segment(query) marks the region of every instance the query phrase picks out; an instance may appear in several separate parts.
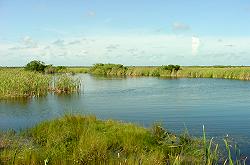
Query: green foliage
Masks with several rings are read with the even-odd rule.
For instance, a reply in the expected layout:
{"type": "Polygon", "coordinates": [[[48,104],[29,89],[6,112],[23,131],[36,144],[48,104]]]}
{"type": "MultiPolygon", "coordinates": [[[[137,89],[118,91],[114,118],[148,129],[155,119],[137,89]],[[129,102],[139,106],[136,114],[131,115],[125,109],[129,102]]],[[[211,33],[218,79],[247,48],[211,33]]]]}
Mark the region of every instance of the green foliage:
{"type": "Polygon", "coordinates": [[[37,73],[33,72],[25,71],[17,69],[7,69],[5,70],[0,70],[0,98],[13,97],[24,97],[37,96],[41,96],[46,95],[50,86],[51,77],[49,75],[45,75],[37,72],[37,73]]]}
{"type": "Polygon", "coordinates": [[[244,164],[244,160],[237,159],[233,160],[228,143],[225,139],[226,148],[229,156],[225,158],[220,155],[218,149],[218,144],[213,144],[212,139],[207,141],[204,128],[202,141],[191,136],[186,132],[181,135],[175,135],[157,124],[150,130],[132,124],[119,122],[111,120],[102,121],[97,120],[95,116],[69,116],[67,115],[62,118],[50,121],[44,122],[28,130],[17,134],[12,131],[4,133],[0,133],[1,150],[0,151],[0,160],[1,164],[147,164],[145,165],[157,164],[161,165],[166,164],[202,164],[211,165],[218,164],[222,162],[239,165],[244,164]],[[219,154],[221,157],[219,161],[219,154]]]}
{"type": "Polygon", "coordinates": [[[124,65],[118,64],[107,64],[97,63],[99,64],[95,64],[91,67],[90,72],[91,74],[100,75],[126,75],[126,72],[128,68],[123,66],[124,65]]]}
{"type": "Polygon", "coordinates": [[[39,61],[35,60],[34,60],[30,62],[25,66],[25,70],[33,71],[44,72],[45,68],[47,67],[44,62],[39,61]]]}
{"type": "Polygon", "coordinates": [[[54,91],[57,93],[67,93],[78,92],[80,90],[80,86],[81,84],[80,80],[69,76],[65,74],[57,76],[54,82],[54,91]]]}
{"type": "Polygon", "coordinates": [[[164,65],[160,67],[162,70],[168,70],[172,72],[173,71],[178,71],[180,69],[180,65],[175,65],[169,64],[171,65],[164,65]]]}
{"type": "Polygon", "coordinates": [[[184,146],[178,144],[178,139],[172,142],[172,138],[177,139],[176,135],[170,133],[166,133],[165,130],[155,126],[153,133],[152,131],[139,127],[135,125],[118,122],[110,120],[104,121],[97,120],[94,116],[82,117],[84,116],[66,116],[62,118],[52,121],[42,123],[29,130],[18,137],[15,145],[11,143],[2,149],[3,151],[0,155],[0,161],[4,164],[8,164],[10,160],[14,164],[43,164],[45,160],[49,164],[141,164],[169,164],[175,161],[176,156],[180,156],[182,164],[191,160],[194,164],[202,164],[202,152],[200,152],[199,146],[194,143],[184,146]],[[198,155],[192,153],[185,149],[188,146],[193,147],[198,155]]]}
{"type": "Polygon", "coordinates": [[[65,66],[59,66],[47,65],[44,71],[46,72],[44,73],[51,74],[58,73],[62,72],[67,69],[65,66]]]}
{"type": "Polygon", "coordinates": [[[147,164],[145,165],[157,164],[161,165],[166,164],[173,164],[177,165],[182,164],[202,164],[211,165],[218,164],[222,162],[239,165],[244,164],[244,160],[237,159],[233,160],[228,142],[225,139],[226,148],[228,152],[228,157],[224,158],[219,152],[218,144],[213,144],[212,139],[207,141],[204,128],[203,129],[203,140],[192,137],[186,132],[181,135],[176,135],[166,130],[158,124],[154,125],[151,130],[140,127],[133,124],[119,122],[111,120],[102,121],[93,116],[69,116],[67,115],[62,118],[50,121],[44,122],[28,130],[17,134],[12,131],[4,133],[0,133],[1,150],[0,151],[0,163],[3,164],[147,164]]]}
{"type": "Polygon", "coordinates": [[[47,65],[46,66],[44,62],[36,60],[34,60],[30,62],[24,67],[26,69],[24,70],[31,71],[44,72],[48,74],[52,74],[60,72],[62,72],[67,69],[65,66],[59,66],[47,65]]]}
{"type": "Polygon", "coordinates": [[[75,79],[71,76],[64,74],[60,74],[53,77],[56,77],[56,81],[53,80],[51,75],[39,73],[40,72],[35,72],[27,71],[20,69],[3,69],[1,70],[0,71],[0,98],[5,98],[30,97],[35,96],[37,97],[46,95],[48,92],[65,93],[70,93],[78,91],[80,88],[80,81],[75,79]]]}

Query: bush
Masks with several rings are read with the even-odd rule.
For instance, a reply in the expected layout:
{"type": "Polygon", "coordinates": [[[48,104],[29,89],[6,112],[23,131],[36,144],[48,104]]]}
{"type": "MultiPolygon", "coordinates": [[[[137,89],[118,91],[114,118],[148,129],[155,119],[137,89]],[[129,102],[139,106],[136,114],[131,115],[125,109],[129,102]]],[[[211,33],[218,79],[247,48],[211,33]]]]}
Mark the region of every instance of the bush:
{"type": "Polygon", "coordinates": [[[168,70],[172,72],[172,71],[176,71],[180,70],[180,65],[173,65],[169,64],[171,65],[165,65],[161,66],[161,69],[164,70],[168,70]]]}
{"type": "Polygon", "coordinates": [[[44,72],[48,74],[52,74],[60,72],[67,69],[66,68],[65,66],[58,66],[56,67],[52,65],[45,65],[45,63],[41,61],[35,60],[34,60],[30,62],[25,66],[25,70],[33,71],[44,72]]]}
{"type": "Polygon", "coordinates": [[[98,75],[126,75],[126,72],[128,68],[123,66],[124,65],[118,64],[107,64],[97,63],[99,64],[95,64],[91,67],[90,72],[90,73],[98,75]]]}
{"type": "Polygon", "coordinates": [[[46,67],[47,67],[44,62],[39,61],[35,60],[34,60],[30,62],[25,66],[25,70],[33,71],[44,72],[46,67]]]}

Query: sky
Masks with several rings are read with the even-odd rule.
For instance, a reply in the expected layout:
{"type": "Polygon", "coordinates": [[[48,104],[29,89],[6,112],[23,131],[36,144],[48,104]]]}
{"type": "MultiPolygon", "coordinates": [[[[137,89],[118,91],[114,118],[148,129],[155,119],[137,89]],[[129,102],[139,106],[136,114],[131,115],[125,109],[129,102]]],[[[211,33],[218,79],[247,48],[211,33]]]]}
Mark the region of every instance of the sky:
{"type": "Polygon", "coordinates": [[[191,65],[250,65],[250,1],[248,0],[174,0],[76,0],[72,1],[66,0],[0,0],[0,66],[23,66],[32,60],[38,60],[43,61],[48,64],[58,65],[79,66],[89,66],[96,63],[118,63],[126,65],[164,65],[168,64],[191,65]]]}

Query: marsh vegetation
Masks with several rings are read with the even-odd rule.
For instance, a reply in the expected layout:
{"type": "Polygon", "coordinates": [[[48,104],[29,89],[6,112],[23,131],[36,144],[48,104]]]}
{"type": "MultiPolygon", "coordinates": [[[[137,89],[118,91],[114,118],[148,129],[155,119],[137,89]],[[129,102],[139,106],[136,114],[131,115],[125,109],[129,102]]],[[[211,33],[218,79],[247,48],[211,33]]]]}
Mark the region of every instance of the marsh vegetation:
{"type": "MultiPolygon", "coordinates": [[[[58,119],[41,123],[30,129],[16,133],[12,131],[1,133],[0,140],[0,164],[121,164],[209,164],[244,164],[245,160],[238,151],[237,146],[235,152],[225,138],[225,147],[217,144],[212,140],[206,138],[204,129],[202,138],[191,137],[187,132],[178,135],[171,132],[156,124],[150,129],[143,128],[133,124],[119,122],[111,120],[104,121],[96,119],[94,116],[66,116],[58,119]],[[227,150],[227,155],[221,152],[220,148],[227,150]]],[[[79,91],[81,83],[80,80],[67,73],[89,73],[94,75],[115,76],[142,76],[202,78],[222,78],[248,80],[250,79],[250,67],[223,67],[219,66],[211,67],[181,67],[178,65],[168,65],[148,67],[129,67],[118,64],[95,64],[92,68],[68,67],[55,67],[48,65],[44,68],[39,65],[34,68],[43,68],[43,70],[22,68],[8,69],[0,68],[0,98],[20,98],[44,96],[51,92],[58,94],[65,93],[67,94],[79,91]],[[61,73],[59,74],[50,74],[52,73],[61,73]]]]}
{"type": "Polygon", "coordinates": [[[126,67],[120,64],[96,64],[91,67],[91,69],[87,72],[96,75],[112,75],[121,76],[119,75],[126,76],[145,76],[164,77],[187,78],[216,78],[233,79],[246,80],[250,80],[250,67],[238,66],[183,66],[175,65],[169,64],[171,65],[153,66],[128,66],[126,67]]]}
{"type": "Polygon", "coordinates": [[[36,97],[43,96],[48,94],[48,92],[62,93],[66,92],[67,93],[75,92],[79,90],[80,86],[80,81],[77,79],[71,76],[65,74],[53,75],[46,74],[38,72],[27,71],[22,69],[0,69],[0,98],[7,98],[26,97],[30,97],[34,96],[36,97]],[[52,78],[56,76],[56,81],[52,78]]]}
{"type": "MultiPolygon", "coordinates": [[[[133,124],[109,120],[104,121],[96,119],[96,116],[75,116],[67,115],[62,118],[44,122],[28,130],[17,133],[11,131],[2,134],[0,141],[0,163],[3,164],[129,164],[181,164],[208,164],[206,165],[218,164],[219,162],[232,165],[237,162],[239,165],[245,162],[237,157],[233,160],[231,155],[224,157],[220,156],[220,152],[218,144],[214,144],[213,140],[206,140],[205,130],[202,138],[197,138],[190,136],[187,132],[177,135],[168,131],[156,123],[151,129],[143,128],[133,124]]],[[[225,139],[226,147],[230,146],[225,139]]]]}

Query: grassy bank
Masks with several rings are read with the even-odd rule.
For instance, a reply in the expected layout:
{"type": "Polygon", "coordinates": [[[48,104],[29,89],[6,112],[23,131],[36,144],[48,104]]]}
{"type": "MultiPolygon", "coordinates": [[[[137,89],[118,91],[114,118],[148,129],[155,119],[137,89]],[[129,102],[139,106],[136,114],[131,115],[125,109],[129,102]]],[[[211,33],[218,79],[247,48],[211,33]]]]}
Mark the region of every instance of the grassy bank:
{"type": "MultiPolygon", "coordinates": [[[[147,76],[162,77],[185,78],[218,78],[231,79],[246,80],[250,80],[250,67],[236,66],[184,66],[180,67],[177,71],[174,69],[170,70],[165,67],[169,65],[161,66],[124,66],[120,64],[96,64],[91,67],[66,67],[58,71],[60,73],[70,73],[74,74],[79,73],[89,73],[94,75],[127,76],[147,76]]],[[[7,69],[0,69],[1,70],[9,70],[7,69]]],[[[20,69],[19,67],[14,70],[20,69]]]]}
{"type": "Polygon", "coordinates": [[[97,64],[99,65],[94,65],[89,71],[89,73],[97,75],[105,75],[128,76],[151,76],[162,77],[185,78],[218,78],[233,79],[246,80],[250,80],[250,67],[244,67],[236,66],[238,67],[226,66],[206,66],[208,67],[190,66],[191,67],[186,66],[180,67],[178,70],[174,68],[167,68],[172,65],[160,66],[151,66],[153,67],[148,66],[142,67],[138,66],[132,67],[126,67],[122,65],[116,64],[97,64]]]}
{"type": "Polygon", "coordinates": [[[8,98],[13,97],[11,98],[20,97],[28,97],[35,96],[37,97],[46,95],[48,92],[63,93],[69,93],[73,92],[78,91],[80,87],[80,83],[79,80],[77,80],[71,77],[64,74],[60,74],[56,76],[56,80],[55,78],[54,80],[52,75],[45,74],[37,72],[26,71],[22,69],[0,69],[0,98],[8,98]]]}
{"type": "Polygon", "coordinates": [[[180,135],[176,135],[167,131],[158,125],[153,126],[151,129],[142,128],[133,124],[119,122],[111,120],[102,121],[97,119],[93,116],[65,116],[65,117],[51,121],[46,122],[39,124],[35,127],[17,134],[12,131],[6,133],[2,133],[0,137],[0,164],[126,164],[130,165],[135,164],[197,164],[216,164],[220,161],[230,163],[234,163],[230,155],[226,158],[220,157],[219,153],[218,146],[211,141],[207,141],[204,133],[203,139],[199,139],[192,137],[187,133],[180,135]]]}

